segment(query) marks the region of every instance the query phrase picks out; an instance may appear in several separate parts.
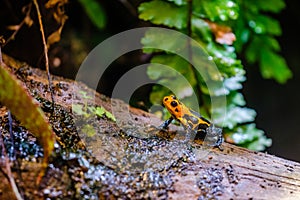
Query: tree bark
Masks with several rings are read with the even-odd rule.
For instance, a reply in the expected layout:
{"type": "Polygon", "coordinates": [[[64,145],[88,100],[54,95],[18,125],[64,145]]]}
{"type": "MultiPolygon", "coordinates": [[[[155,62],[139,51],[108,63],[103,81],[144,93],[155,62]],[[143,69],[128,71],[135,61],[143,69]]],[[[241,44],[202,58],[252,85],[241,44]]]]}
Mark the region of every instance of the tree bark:
{"type": "MultiPolygon", "coordinates": [[[[300,199],[300,163],[281,158],[265,153],[252,151],[227,143],[222,144],[224,150],[209,148],[196,144],[179,155],[177,152],[187,147],[178,142],[182,129],[172,125],[169,132],[180,135],[164,139],[157,139],[151,127],[156,127],[163,122],[154,115],[135,108],[129,107],[130,119],[123,114],[129,105],[117,99],[112,100],[98,93],[95,93],[95,102],[81,97],[71,98],[74,92],[84,89],[88,93],[95,92],[82,83],[60,77],[53,76],[53,82],[55,90],[55,103],[68,112],[72,117],[72,103],[82,103],[100,106],[111,112],[113,103],[117,109],[113,114],[120,119],[115,123],[106,118],[97,119],[101,128],[96,133],[101,132],[101,139],[106,138],[107,144],[115,145],[113,149],[102,140],[101,145],[85,140],[86,148],[93,151],[93,155],[96,159],[89,157],[85,150],[80,151],[80,157],[74,159],[58,155],[65,150],[57,150],[50,163],[42,183],[39,187],[35,185],[35,179],[41,168],[40,162],[32,160],[28,161],[22,157],[18,159],[19,164],[11,162],[13,174],[22,196],[29,199],[66,199],[70,198],[77,199],[89,198],[114,199],[225,199],[300,199]],[[162,151],[166,159],[168,151],[175,154],[160,163],[160,157],[155,157],[157,163],[152,164],[135,173],[130,171],[136,162],[120,166],[114,162],[113,158],[127,158],[128,148],[133,148],[132,144],[139,145],[136,150],[141,150],[143,154],[162,151]],[[82,164],[84,157],[89,164],[82,164]],[[151,137],[151,144],[146,140],[151,137]],[[145,151],[143,145],[148,145],[145,151]],[[97,170],[91,171],[91,166],[97,170]],[[155,169],[154,164],[160,165],[155,169]],[[177,143],[180,147],[174,147],[177,143]]],[[[16,74],[28,89],[31,94],[36,94],[47,101],[51,101],[51,97],[47,90],[47,76],[45,72],[28,66],[4,55],[4,60],[9,70],[16,74]]],[[[7,178],[4,159],[1,158],[0,187],[0,199],[15,199],[15,195],[7,178]]],[[[8,112],[5,107],[0,108],[1,133],[8,129],[3,125],[8,112]]],[[[76,150],[81,148],[72,148],[79,143],[76,139],[76,144],[67,146],[76,150]]],[[[53,127],[57,126],[53,120],[53,127]]]]}

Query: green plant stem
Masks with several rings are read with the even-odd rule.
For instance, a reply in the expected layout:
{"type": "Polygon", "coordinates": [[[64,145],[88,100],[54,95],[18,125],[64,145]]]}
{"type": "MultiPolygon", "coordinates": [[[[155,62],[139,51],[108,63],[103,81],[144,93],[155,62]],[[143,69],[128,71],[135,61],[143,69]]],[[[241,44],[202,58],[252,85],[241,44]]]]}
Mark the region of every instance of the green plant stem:
{"type": "MultiPolygon", "coordinates": [[[[188,54],[189,60],[192,61],[193,59],[193,54],[191,42],[192,34],[192,20],[193,12],[192,8],[193,4],[193,0],[188,0],[187,3],[188,12],[187,23],[187,33],[189,37],[188,38],[187,47],[188,45],[188,54]]],[[[204,101],[201,94],[202,94],[202,92],[199,84],[196,84],[195,88],[196,92],[197,98],[199,101],[199,108],[202,101],[203,103],[204,101]]],[[[197,80],[197,74],[196,76],[197,70],[192,66],[191,62],[190,62],[189,66],[191,69],[195,80],[197,80]]],[[[209,113],[207,107],[205,107],[206,113],[209,113]]]]}

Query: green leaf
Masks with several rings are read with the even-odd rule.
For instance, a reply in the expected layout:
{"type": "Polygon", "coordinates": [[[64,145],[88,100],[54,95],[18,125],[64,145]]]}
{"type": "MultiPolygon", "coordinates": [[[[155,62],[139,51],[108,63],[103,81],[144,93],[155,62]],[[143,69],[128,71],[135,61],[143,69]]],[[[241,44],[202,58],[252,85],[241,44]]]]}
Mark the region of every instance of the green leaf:
{"type": "Polygon", "coordinates": [[[235,143],[238,144],[242,144],[250,142],[257,139],[258,138],[264,133],[262,130],[256,129],[255,124],[251,124],[237,127],[233,132],[232,136],[231,136],[235,143]]]}
{"type": "Polygon", "coordinates": [[[244,45],[248,42],[251,37],[251,35],[252,33],[247,24],[248,24],[248,22],[244,20],[241,20],[244,18],[239,18],[236,22],[233,28],[236,37],[236,41],[234,42],[234,46],[237,52],[241,52],[244,48],[244,45]]]}
{"type": "Polygon", "coordinates": [[[246,102],[242,94],[236,91],[232,91],[232,93],[231,91],[227,98],[227,100],[229,103],[230,104],[234,104],[238,106],[245,106],[246,104],[246,102]]]}
{"type": "Polygon", "coordinates": [[[204,20],[197,17],[192,17],[192,30],[195,36],[196,34],[199,38],[198,42],[212,42],[212,35],[210,27],[209,27],[207,22],[204,21],[204,20]]]}
{"type": "Polygon", "coordinates": [[[234,106],[230,106],[232,107],[227,108],[227,111],[224,124],[224,127],[228,127],[229,129],[233,129],[237,124],[249,122],[253,121],[255,119],[256,113],[253,109],[242,107],[234,106]]]}
{"type": "Polygon", "coordinates": [[[235,91],[243,88],[241,81],[242,82],[246,80],[246,78],[243,74],[244,72],[242,69],[241,72],[237,73],[236,76],[233,76],[229,78],[224,78],[223,84],[214,84],[210,86],[209,91],[206,85],[201,85],[201,89],[203,93],[208,95],[215,96],[219,96],[226,95],[230,94],[231,91],[235,91]]]}
{"type": "Polygon", "coordinates": [[[249,21],[249,25],[256,34],[269,34],[278,36],[281,35],[281,29],[280,25],[278,21],[268,16],[264,15],[260,15],[253,17],[253,19],[249,21]]]}
{"type": "Polygon", "coordinates": [[[270,36],[262,35],[260,36],[254,36],[253,39],[246,50],[245,53],[246,58],[249,63],[253,63],[252,64],[261,59],[261,55],[264,54],[265,51],[269,51],[271,50],[278,51],[280,50],[280,46],[277,40],[270,36]]]}
{"type": "Polygon", "coordinates": [[[225,79],[224,84],[225,88],[226,88],[230,91],[232,91],[242,89],[243,85],[242,87],[241,81],[242,82],[246,80],[246,77],[242,75],[239,75],[235,76],[225,79]]]}
{"type": "Polygon", "coordinates": [[[221,21],[234,20],[238,18],[239,12],[239,6],[234,1],[230,0],[216,0],[212,1],[206,0],[194,0],[193,3],[193,13],[202,18],[207,18],[212,21],[221,21]]]}
{"type": "Polygon", "coordinates": [[[116,122],[116,119],[114,115],[110,112],[106,111],[105,114],[107,118],[112,120],[112,121],[116,122]]]}
{"type": "Polygon", "coordinates": [[[270,37],[265,37],[265,40],[260,40],[264,38],[257,38],[250,44],[245,53],[248,62],[253,63],[257,61],[259,61],[262,76],[268,79],[272,78],[276,80],[276,81],[280,83],[284,83],[289,79],[292,77],[292,73],[288,67],[283,57],[275,53],[273,50],[277,50],[280,48],[278,43],[274,41],[274,39],[270,37]],[[263,44],[261,45],[258,44],[263,44]]]}
{"type": "Polygon", "coordinates": [[[171,88],[173,93],[179,98],[183,98],[192,95],[193,91],[193,87],[196,87],[197,81],[195,78],[195,75],[191,65],[184,59],[176,55],[172,54],[166,54],[164,55],[158,55],[153,57],[149,66],[148,65],[147,73],[150,79],[157,80],[157,83],[165,86],[171,88]],[[163,66],[159,64],[165,65],[163,66]]]}
{"type": "Polygon", "coordinates": [[[266,147],[270,147],[272,144],[272,139],[266,137],[265,135],[261,134],[258,138],[247,145],[246,148],[251,149],[249,150],[261,151],[265,150],[266,147]]]}
{"type": "Polygon", "coordinates": [[[79,115],[83,115],[87,114],[86,111],[83,110],[84,106],[80,104],[73,104],[72,106],[72,110],[75,114],[79,115]]]}
{"type": "Polygon", "coordinates": [[[157,55],[152,58],[151,61],[152,64],[149,65],[147,69],[147,73],[150,79],[155,80],[157,80],[164,77],[164,78],[169,77],[175,77],[177,74],[175,70],[173,71],[169,69],[157,64],[157,63],[170,65],[171,62],[174,62],[169,60],[175,57],[172,55],[157,55]]]}
{"type": "Polygon", "coordinates": [[[81,96],[81,98],[86,99],[92,99],[92,96],[90,96],[86,93],[88,92],[83,91],[79,91],[79,93],[81,96]]]}
{"type": "Polygon", "coordinates": [[[264,78],[273,78],[280,83],[284,83],[289,79],[292,77],[292,73],[289,68],[288,68],[284,58],[274,52],[265,50],[263,54],[261,54],[260,64],[261,70],[261,72],[264,78]]]}
{"type": "Polygon", "coordinates": [[[275,13],[279,13],[284,7],[285,9],[285,4],[284,0],[270,0],[266,1],[256,0],[252,0],[253,4],[254,5],[258,8],[263,11],[267,11],[275,13]]]}
{"type": "Polygon", "coordinates": [[[171,89],[172,89],[172,93],[174,93],[178,98],[182,99],[187,96],[191,96],[192,95],[194,91],[193,92],[193,87],[191,86],[187,80],[182,77],[179,76],[174,79],[162,79],[158,81],[158,84],[164,85],[165,86],[171,89]]]}
{"type": "MultiPolygon", "coordinates": [[[[11,112],[21,123],[24,127],[32,133],[36,137],[43,147],[44,153],[43,168],[46,168],[48,164],[48,159],[54,148],[55,139],[55,135],[50,125],[43,112],[39,106],[22,85],[22,83],[12,74],[7,71],[4,67],[0,65],[0,100],[1,104],[7,107],[11,112]]],[[[37,181],[38,183],[44,174],[44,169],[40,174],[37,181]]]]}
{"type": "Polygon", "coordinates": [[[280,44],[279,43],[274,37],[268,36],[264,36],[260,37],[261,42],[265,43],[263,44],[269,47],[267,48],[273,49],[271,50],[277,51],[281,50],[280,44]]]}
{"type": "Polygon", "coordinates": [[[249,45],[245,52],[245,56],[247,61],[251,64],[252,64],[259,60],[260,52],[261,54],[261,49],[258,48],[256,40],[253,40],[249,45]]]}
{"type": "Polygon", "coordinates": [[[208,52],[213,58],[213,60],[218,67],[219,70],[225,78],[238,75],[238,74],[243,75],[245,72],[242,65],[240,60],[238,60],[233,47],[221,47],[214,44],[210,44],[206,47],[208,52]]]}
{"type": "Polygon", "coordinates": [[[160,25],[165,25],[169,27],[174,27],[180,29],[186,28],[187,24],[187,10],[186,6],[176,6],[176,5],[172,3],[159,0],[153,0],[155,1],[146,2],[141,4],[138,9],[139,13],[139,18],[144,20],[146,21],[150,21],[155,24],[160,25]]]}
{"type": "Polygon", "coordinates": [[[106,110],[102,107],[93,107],[93,111],[97,116],[102,117],[104,114],[105,116],[106,110]]]}
{"type": "Polygon", "coordinates": [[[162,52],[162,50],[176,50],[178,51],[186,48],[186,43],[178,42],[183,40],[182,39],[182,35],[175,32],[167,32],[170,34],[166,34],[165,30],[160,31],[156,29],[156,30],[151,29],[146,32],[144,37],[142,38],[141,42],[143,45],[143,52],[145,53],[162,52]]]}
{"type": "Polygon", "coordinates": [[[95,128],[91,125],[89,124],[85,124],[82,128],[81,132],[85,133],[88,137],[94,137],[96,133],[96,132],[95,128]]]}
{"type": "Polygon", "coordinates": [[[83,7],[86,13],[92,22],[97,28],[101,30],[101,29],[105,28],[106,24],[106,15],[104,10],[101,5],[100,5],[98,1],[94,0],[79,0],[80,3],[83,7]]]}
{"type": "Polygon", "coordinates": [[[79,104],[73,104],[72,106],[72,110],[75,114],[85,116],[83,117],[87,118],[91,116],[91,113],[97,115],[99,117],[101,117],[106,116],[107,118],[113,120],[111,121],[116,121],[115,116],[114,118],[113,114],[108,111],[103,107],[95,106],[97,107],[92,106],[88,106],[79,104]],[[90,112],[87,112],[88,111],[90,112]]]}
{"type": "Polygon", "coordinates": [[[187,3],[187,1],[185,0],[168,0],[169,2],[173,2],[177,5],[181,6],[182,5],[186,5],[187,3]]]}
{"type": "Polygon", "coordinates": [[[238,144],[252,150],[261,151],[265,149],[267,147],[271,146],[272,142],[272,140],[268,138],[264,135],[264,131],[257,129],[254,123],[253,123],[245,125],[241,126],[240,126],[233,130],[233,131],[230,137],[233,139],[234,143],[238,144]]]}
{"type": "Polygon", "coordinates": [[[102,117],[104,115],[109,119],[110,119],[115,122],[116,120],[113,114],[108,111],[103,107],[101,107],[97,106],[96,108],[95,106],[95,111],[94,113],[100,117],[102,117]]]}
{"type": "Polygon", "coordinates": [[[193,73],[190,69],[190,65],[189,62],[182,58],[176,55],[172,54],[167,54],[163,55],[157,55],[152,58],[151,61],[152,64],[148,66],[147,73],[150,78],[154,80],[156,80],[160,78],[167,78],[174,77],[178,75],[182,75],[186,77],[193,86],[196,83],[193,77],[193,73]],[[160,65],[156,65],[156,63],[158,63],[167,66],[166,68],[165,68],[160,65]],[[171,67],[171,69],[167,69],[167,67],[171,67]],[[173,69],[175,70],[170,70],[173,69]]]}

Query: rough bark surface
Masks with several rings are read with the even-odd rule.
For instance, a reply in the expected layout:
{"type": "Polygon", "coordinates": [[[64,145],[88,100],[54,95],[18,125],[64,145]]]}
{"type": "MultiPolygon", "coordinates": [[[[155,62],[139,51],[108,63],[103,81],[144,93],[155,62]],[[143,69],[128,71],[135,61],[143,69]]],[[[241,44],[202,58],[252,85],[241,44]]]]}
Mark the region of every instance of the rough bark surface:
{"type": "MultiPolygon", "coordinates": [[[[161,164],[158,156],[155,158],[160,166],[156,168],[151,165],[136,173],[128,173],[132,168],[132,163],[119,166],[119,162],[115,162],[112,158],[126,157],[126,150],[131,144],[138,145],[138,149],[143,149],[145,144],[151,147],[151,151],[156,152],[162,151],[165,157],[167,151],[178,151],[186,147],[179,142],[181,135],[173,139],[152,139],[150,145],[147,139],[155,135],[151,129],[151,125],[158,126],[162,121],[153,115],[135,108],[129,107],[130,119],[124,113],[128,107],[125,103],[119,100],[112,100],[95,92],[95,103],[81,97],[73,98],[74,92],[85,89],[89,94],[94,92],[83,84],[59,77],[53,75],[53,81],[55,89],[55,101],[58,106],[71,114],[72,103],[80,103],[84,102],[89,105],[93,103],[112,112],[112,104],[116,109],[113,113],[118,119],[116,124],[105,118],[98,121],[101,128],[101,144],[85,140],[86,148],[92,150],[95,160],[82,153],[80,157],[86,157],[90,164],[84,166],[79,158],[75,159],[57,156],[61,151],[57,150],[56,155],[50,163],[42,183],[38,188],[35,184],[35,179],[41,167],[41,163],[34,160],[18,159],[19,164],[11,163],[14,178],[19,188],[20,193],[27,199],[67,199],[71,197],[75,199],[89,199],[92,193],[94,198],[113,199],[232,199],[300,199],[300,163],[295,162],[264,153],[251,151],[227,143],[223,144],[223,150],[199,147],[197,144],[180,154],[173,155],[161,164]],[[87,178],[88,173],[98,179],[87,178]],[[95,168],[92,174],[90,171],[91,165],[95,168]],[[179,144],[179,147],[174,147],[173,144],[179,144]],[[108,144],[114,145],[113,150],[108,144]],[[96,173],[104,171],[101,175],[96,173]]],[[[47,91],[47,77],[44,71],[32,68],[23,63],[18,62],[8,56],[4,56],[4,60],[9,70],[16,74],[28,89],[31,94],[36,94],[46,101],[51,101],[50,95],[47,91]]],[[[5,164],[2,156],[0,164],[2,170],[0,174],[0,199],[16,199],[6,175],[5,164]]],[[[6,107],[0,107],[1,133],[8,128],[4,127],[7,111],[6,107]]],[[[71,147],[75,149],[81,149],[81,142],[74,138],[72,145],[65,142],[67,147],[71,147]]],[[[65,131],[53,118],[51,122],[57,133],[61,130],[65,131]]],[[[170,133],[181,133],[181,128],[171,126],[170,133]]],[[[150,150],[148,149],[141,153],[147,154],[150,150]]],[[[64,136],[60,134],[59,139],[63,140],[64,136]]]]}

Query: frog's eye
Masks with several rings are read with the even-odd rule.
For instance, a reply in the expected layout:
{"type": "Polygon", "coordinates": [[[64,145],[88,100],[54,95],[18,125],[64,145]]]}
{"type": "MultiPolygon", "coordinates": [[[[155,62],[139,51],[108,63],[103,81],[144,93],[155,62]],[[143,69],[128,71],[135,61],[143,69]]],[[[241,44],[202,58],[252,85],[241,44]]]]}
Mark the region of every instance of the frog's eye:
{"type": "Polygon", "coordinates": [[[171,104],[172,107],[177,107],[178,105],[179,104],[175,101],[172,101],[171,104]]]}
{"type": "Polygon", "coordinates": [[[173,100],[176,100],[177,99],[176,96],[173,95],[171,96],[173,100]]]}

